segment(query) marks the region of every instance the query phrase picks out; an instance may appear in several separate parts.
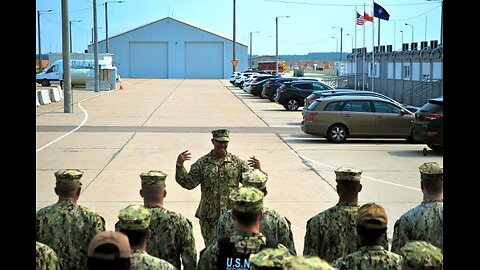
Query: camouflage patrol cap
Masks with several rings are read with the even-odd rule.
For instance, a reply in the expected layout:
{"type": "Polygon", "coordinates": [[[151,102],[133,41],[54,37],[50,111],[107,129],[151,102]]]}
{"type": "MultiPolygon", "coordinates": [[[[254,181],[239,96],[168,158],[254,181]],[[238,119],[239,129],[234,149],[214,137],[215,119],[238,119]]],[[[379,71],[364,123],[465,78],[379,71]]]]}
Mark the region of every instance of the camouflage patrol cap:
{"type": "Polygon", "coordinates": [[[119,229],[132,230],[143,230],[148,228],[150,224],[151,213],[148,209],[140,205],[130,205],[125,208],[120,210],[118,217],[119,220],[116,227],[119,229]]]}
{"type": "Polygon", "coordinates": [[[344,167],[340,167],[335,170],[336,177],[336,181],[360,181],[361,177],[362,171],[352,168],[344,167]]]}
{"type": "Polygon", "coordinates": [[[266,248],[262,250],[255,254],[250,254],[250,261],[251,265],[258,267],[282,267],[285,259],[292,256],[287,248],[283,247],[279,248],[266,248]]]}
{"type": "Polygon", "coordinates": [[[263,203],[263,199],[264,195],[260,190],[254,187],[247,186],[247,187],[243,186],[233,190],[230,194],[229,198],[232,202],[232,209],[241,212],[255,213],[262,209],[263,203]]]}
{"type": "Polygon", "coordinates": [[[443,269],[443,254],[441,249],[436,247],[429,243],[424,241],[410,241],[401,248],[403,258],[400,262],[402,269],[411,270],[432,270],[443,269]]]}
{"type": "Polygon", "coordinates": [[[443,181],[443,168],[436,162],[426,162],[419,167],[419,169],[421,176],[421,180],[424,181],[440,180],[443,181]]]}
{"type": "Polygon", "coordinates": [[[56,183],[81,183],[80,179],[83,175],[83,172],[77,169],[66,169],[64,170],[59,170],[54,173],[54,174],[56,178],[56,183]]]}
{"type": "Polygon", "coordinates": [[[363,205],[359,208],[356,221],[358,226],[359,225],[363,226],[368,229],[382,229],[387,227],[387,215],[385,209],[381,205],[374,203],[368,203],[363,205]]]}
{"type": "Polygon", "coordinates": [[[151,170],[148,172],[142,172],[140,175],[142,185],[143,184],[149,185],[158,184],[162,184],[165,182],[167,175],[167,174],[161,171],[157,170],[151,170]]]}
{"type": "Polygon", "coordinates": [[[262,190],[266,188],[266,183],[268,179],[268,175],[264,172],[258,169],[254,169],[247,172],[242,173],[242,184],[245,186],[252,186],[257,188],[260,190],[262,190]]]}
{"type": "Polygon", "coordinates": [[[118,258],[131,258],[131,250],[128,238],[126,235],[120,232],[110,231],[101,231],[94,236],[90,242],[88,247],[87,256],[91,258],[96,258],[106,260],[114,260],[118,258]],[[101,252],[96,248],[105,244],[111,244],[115,245],[118,249],[118,253],[109,254],[101,252]]]}
{"type": "Polygon", "coordinates": [[[230,136],[230,131],[226,129],[219,129],[217,130],[213,130],[212,133],[213,135],[213,139],[220,141],[227,141],[227,143],[230,139],[229,134],[230,136]]]}
{"type": "Polygon", "coordinates": [[[291,256],[284,262],[283,267],[284,270],[295,270],[299,269],[306,270],[335,270],[335,268],[331,266],[328,262],[323,260],[316,256],[291,256]]]}

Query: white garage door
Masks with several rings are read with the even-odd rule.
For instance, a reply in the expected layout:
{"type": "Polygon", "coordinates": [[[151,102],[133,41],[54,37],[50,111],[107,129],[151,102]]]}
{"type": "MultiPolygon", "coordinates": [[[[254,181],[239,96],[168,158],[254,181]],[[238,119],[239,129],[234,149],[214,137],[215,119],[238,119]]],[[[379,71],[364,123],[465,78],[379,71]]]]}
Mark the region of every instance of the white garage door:
{"type": "Polygon", "coordinates": [[[167,78],[168,57],[167,54],[167,42],[131,42],[129,48],[129,59],[130,63],[129,70],[129,74],[131,78],[167,78]]]}
{"type": "Polygon", "coordinates": [[[186,42],[185,46],[186,50],[186,64],[186,78],[224,78],[223,70],[224,52],[223,43],[219,42],[186,42]]]}

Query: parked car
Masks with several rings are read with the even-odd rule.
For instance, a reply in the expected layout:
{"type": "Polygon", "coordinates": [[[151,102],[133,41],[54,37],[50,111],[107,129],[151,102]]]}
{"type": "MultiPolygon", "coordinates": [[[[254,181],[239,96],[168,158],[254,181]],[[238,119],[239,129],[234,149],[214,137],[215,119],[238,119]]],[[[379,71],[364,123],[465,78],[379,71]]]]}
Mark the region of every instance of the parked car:
{"type": "Polygon", "coordinates": [[[274,98],[275,102],[281,104],[287,110],[292,111],[296,110],[304,105],[304,99],[309,95],[315,90],[334,90],[334,88],[324,83],[317,81],[291,81],[293,82],[288,82],[278,88],[276,96],[274,98]]]}
{"type": "Polygon", "coordinates": [[[415,115],[402,106],[379,97],[363,96],[347,96],[319,98],[308,107],[305,111],[301,127],[302,131],[306,133],[326,137],[329,142],[338,143],[344,142],[348,137],[379,138],[404,138],[413,143],[412,133],[415,117],[415,115]]]}
{"type": "MultiPolygon", "coordinates": [[[[378,92],[347,89],[339,89],[337,88],[335,92],[315,91],[304,99],[304,108],[306,108],[316,100],[316,99],[324,97],[344,95],[368,96],[379,97],[401,105],[402,104],[391,98],[378,92]]],[[[420,108],[412,105],[403,105],[406,109],[413,113],[414,113],[420,108]]]]}
{"type": "Polygon", "coordinates": [[[413,132],[413,136],[416,141],[427,144],[428,147],[435,151],[443,151],[443,96],[438,97],[430,99],[427,103],[422,106],[415,114],[415,118],[413,132]]]}
{"type": "Polygon", "coordinates": [[[269,79],[264,85],[262,89],[261,96],[262,98],[266,98],[273,102],[275,101],[274,98],[276,94],[276,90],[282,85],[286,82],[302,80],[315,81],[319,81],[319,80],[315,78],[295,77],[283,77],[281,78],[269,79]]]}
{"type": "Polygon", "coordinates": [[[263,89],[263,85],[269,80],[267,79],[275,78],[279,78],[279,76],[273,75],[262,75],[264,76],[259,76],[253,80],[251,84],[250,85],[250,93],[255,96],[261,96],[261,93],[263,89]]]}

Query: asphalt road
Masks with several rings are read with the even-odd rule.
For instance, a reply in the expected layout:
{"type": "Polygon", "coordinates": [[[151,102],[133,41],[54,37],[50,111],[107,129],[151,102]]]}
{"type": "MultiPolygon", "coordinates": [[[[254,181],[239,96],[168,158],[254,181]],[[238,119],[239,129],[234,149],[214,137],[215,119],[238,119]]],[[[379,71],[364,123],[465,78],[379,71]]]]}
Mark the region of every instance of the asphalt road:
{"type": "Polygon", "coordinates": [[[53,190],[55,180],[53,174],[57,169],[78,168],[84,171],[83,190],[79,203],[95,210],[105,217],[108,229],[113,229],[120,209],[128,205],[141,203],[139,173],[153,169],[163,170],[168,174],[165,207],[183,214],[192,221],[198,252],[204,247],[198,222],[194,215],[200,196],[199,186],[193,190],[185,190],[174,181],[175,159],[180,152],[187,149],[192,153],[192,162],[186,162],[187,168],[195,160],[205,154],[212,148],[210,130],[227,127],[233,133],[229,150],[245,159],[253,155],[261,160],[262,167],[269,175],[268,194],[265,200],[266,205],[283,213],[291,221],[297,253],[302,254],[306,221],[313,215],[334,205],[338,199],[335,191],[334,168],[341,166],[350,166],[363,171],[362,178],[363,189],[360,195],[360,203],[377,202],[386,208],[389,220],[387,234],[391,237],[395,220],[404,212],[421,202],[422,196],[419,186],[418,166],[427,161],[436,161],[443,165],[443,156],[429,151],[426,157],[422,155],[423,144],[410,144],[403,140],[352,139],[343,144],[330,144],[324,139],[305,134],[300,129],[301,113],[285,111],[283,107],[267,100],[252,96],[229,84],[228,80],[185,80],[123,79],[123,90],[96,92],[76,89],[73,96],[74,108],[72,113],[63,113],[63,101],[37,107],[36,112],[36,210],[55,202],[57,198],[53,190]]]}

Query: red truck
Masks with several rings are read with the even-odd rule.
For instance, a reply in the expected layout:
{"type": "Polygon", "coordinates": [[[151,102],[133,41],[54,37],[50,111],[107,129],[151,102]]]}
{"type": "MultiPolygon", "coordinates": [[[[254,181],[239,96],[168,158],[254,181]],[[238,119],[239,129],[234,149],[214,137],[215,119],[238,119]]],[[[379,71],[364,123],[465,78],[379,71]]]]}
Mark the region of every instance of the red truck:
{"type": "MultiPolygon", "coordinates": [[[[258,63],[257,70],[267,72],[271,74],[275,74],[276,70],[276,61],[259,61],[258,63]]],[[[286,62],[284,61],[279,61],[278,67],[279,73],[283,73],[285,70],[286,66],[286,62]]]]}

